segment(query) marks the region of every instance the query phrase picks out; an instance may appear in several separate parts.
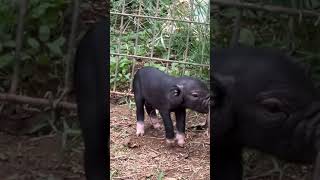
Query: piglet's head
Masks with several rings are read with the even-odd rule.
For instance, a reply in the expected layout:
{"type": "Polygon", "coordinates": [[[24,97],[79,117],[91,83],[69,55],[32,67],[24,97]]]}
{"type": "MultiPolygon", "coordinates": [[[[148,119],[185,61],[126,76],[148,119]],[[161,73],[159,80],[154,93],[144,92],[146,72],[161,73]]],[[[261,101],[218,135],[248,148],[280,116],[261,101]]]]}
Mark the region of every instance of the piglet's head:
{"type": "Polygon", "coordinates": [[[181,78],[177,78],[177,82],[176,83],[170,90],[169,100],[172,105],[178,106],[186,108],[202,113],[208,113],[209,109],[209,105],[210,97],[209,91],[206,85],[201,81],[197,79],[189,77],[179,77],[181,78]]]}

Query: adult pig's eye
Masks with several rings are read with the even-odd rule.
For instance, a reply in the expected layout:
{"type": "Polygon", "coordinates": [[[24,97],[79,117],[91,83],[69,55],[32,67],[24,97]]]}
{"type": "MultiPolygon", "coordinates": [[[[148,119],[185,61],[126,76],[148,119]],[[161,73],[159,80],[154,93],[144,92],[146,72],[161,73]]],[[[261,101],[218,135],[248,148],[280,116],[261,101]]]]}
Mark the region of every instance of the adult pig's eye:
{"type": "Polygon", "coordinates": [[[263,106],[264,107],[270,112],[273,113],[281,112],[282,110],[282,103],[279,99],[275,98],[267,98],[269,99],[264,99],[261,103],[263,106]]]}
{"type": "Polygon", "coordinates": [[[198,93],[192,93],[192,96],[196,98],[198,97],[198,93]]]}

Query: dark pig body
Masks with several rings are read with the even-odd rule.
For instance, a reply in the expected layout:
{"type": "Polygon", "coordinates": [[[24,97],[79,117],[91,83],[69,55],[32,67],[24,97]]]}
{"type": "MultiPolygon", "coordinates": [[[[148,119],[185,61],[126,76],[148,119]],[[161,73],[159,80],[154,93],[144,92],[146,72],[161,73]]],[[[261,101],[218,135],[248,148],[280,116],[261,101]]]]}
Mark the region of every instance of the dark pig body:
{"type": "Polygon", "coordinates": [[[106,18],[92,27],[81,40],[76,52],[75,61],[74,77],[75,79],[75,87],[78,111],[78,115],[82,132],[82,136],[84,140],[85,149],[84,156],[84,166],[86,179],[91,180],[104,180],[108,178],[108,173],[107,164],[109,156],[109,149],[107,145],[109,138],[109,130],[107,123],[109,120],[109,112],[108,114],[109,106],[108,97],[109,85],[108,81],[109,71],[108,64],[109,66],[109,52],[108,48],[109,36],[109,24],[106,18]]]}
{"type": "Polygon", "coordinates": [[[213,67],[211,74],[211,85],[213,92],[213,100],[211,104],[211,118],[213,122],[211,123],[213,144],[213,160],[215,167],[214,179],[219,180],[238,180],[242,179],[241,151],[245,147],[253,148],[273,155],[281,159],[293,162],[310,163],[315,161],[319,148],[318,141],[320,133],[319,129],[320,119],[320,108],[319,99],[310,77],[291,58],[276,50],[252,48],[238,48],[212,50],[211,63],[213,67]]]}

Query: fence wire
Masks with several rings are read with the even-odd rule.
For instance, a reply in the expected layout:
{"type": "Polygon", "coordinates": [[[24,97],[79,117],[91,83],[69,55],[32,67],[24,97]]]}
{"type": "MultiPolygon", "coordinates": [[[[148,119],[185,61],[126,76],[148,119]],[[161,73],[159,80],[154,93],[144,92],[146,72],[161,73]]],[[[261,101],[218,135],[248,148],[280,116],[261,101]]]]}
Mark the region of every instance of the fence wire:
{"type": "Polygon", "coordinates": [[[153,66],[172,75],[177,76],[185,75],[198,77],[206,81],[209,81],[209,52],[210,46],[209,39],[210,35],[209,30],[209,16],[209,0],[182,0],[170,1],[158,0],[154,1],[142,0],[124,0],[110,2],[112,6],[110,14],[111,23],[110,46],[110,86],[111,94],[116,94],[132,96],[131,89],[134,73],[140,68],[144,66],[153,66]]]}
{"type": "Polygon", "coordinates": [[[2,102],[0,108],[0,113],[5,105],[3,102],[9,102],[13,103],[24,104],[28,104],[38,106],[49,106],[53,109],[60,107],[70,109],[75,109],[76,107],[75,103],[70,103],[62,100],[67,95],[72,88],[71,78],[73,58],[74,58],[75,43],[78,20],[80,5],[80,0],[73,0],[70,4],[72,11],[71,15],[72,15],[70,27],[70,32],[67,39],[68,39],[67,45],[67,50],[62,59],[64,66],[63,73],[64,77],[63,86],[61,92],[57,86],[57,94],[47,91],[45,98],[34,97],[30,97],[26,95],[18,95],[18,92],[22,92],[24,91],[19,89],[19,85],[21,86],[20,78],[23,76],[21,71],[22,67],[22,54],[24,53],[26,45],[27,44],[23,44],[30,41],[29,37],[25,35],[26,28],[25,27],[29,25],[25,23],[27,18],[30,12],[27,12],[27,9],[30,8],[31,4],[28,0],[20,0],[22,1],[12,2],[17,8],[18,17],[17,21],[15,49],[14,57],[13,62],[13,71],[11,77],[10,88],[7,93],[0,93],[0,100],[4,101],[2,102]]]}
{"type": "MultiPolygon", "coordinates": [[[[133,76],[136,70],[144,66],[154,66],[173,75],[186,75],[195,76],[208,81],[209,73],[209,52],[210,47],[209,36],[209,17],[209,0],[178,0],[172,1],[158,0],[154,1],[144,0],[111,0],[110,19],[111,32],[110,49],[111,53],[110,62],[110,89],[112,94],[131,95],[130,90],[133,76]]],[[[23,29],[29,24],[25,24],[26,12],[29,1],[25,0],[17,1],[18,7],[16,12],[20,14],[17,23],[15,42],[14,70],[11,75],[10,87],[7,93],[0,93],[1,106],[0,107],[0,113],[3,106],[3,102],[20,103],[41,106],[52,106],[51,98],[33,97],[26,95],[16,95],[20,92],[24,92],[24,90],[19,90],[19,77],[21,77],[20,66],[21,53],[24,51],[24,40],[23,29]]],[[[73,10],[72,12],[71,31],[69,35],[66,57],[64,60],[64,90],[56,95],[57,99],[54,106],[74,109],[77,105],[63,101],[62,103],[62,97],[71,89],[70,76],[75,43],[75,32],[79,10],[79,0],[74,0],[70,4],[73,10]]],[[[312,16],[315,20],[315,25],[318,25],[320,21],[320,11],[290,8],[285,7],[244,2],[227,2],[220,0],[211,1],[211,6],[217,6],[234,7],[240,9],[247,9],[286,14],[294,16],[312,16]]]]}

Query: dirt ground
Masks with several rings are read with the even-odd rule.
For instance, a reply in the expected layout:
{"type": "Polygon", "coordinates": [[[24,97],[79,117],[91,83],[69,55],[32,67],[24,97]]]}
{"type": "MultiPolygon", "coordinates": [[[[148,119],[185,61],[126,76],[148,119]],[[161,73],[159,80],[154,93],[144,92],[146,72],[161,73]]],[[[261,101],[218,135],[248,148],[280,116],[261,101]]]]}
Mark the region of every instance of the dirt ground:
{"type": "MultiPolygon", "coordinates": [[[[164,136],[164,131],[163,127],[159,130],[154,129],[146,115],[145,126],[145,136],[141,137],[135,137],[136,125],[135,112],[133,108],[130,109],[127,104],[122,105],[111,105],[111,152],[110,156],[111,178],[115,180],[119,179],[124,180],[128,180],[132,179],[137,180],[147,179],[168,180],[205,180],[210,179],[210,149],[209,138],[206,134],[206,130],[195,130],[197,126],[205,122],[206,115],[196,114],[190,111],[187,116],[187,133],[186,146],[183,148],[177,147],[171,148],[166,146],[164,136]]],[[[244,154],[244,175],[246,180],[306,180],[311,179],[312,166],[301,165],[289,163],[274,159],[265,154],[250,150],[246,150],[244,154]]]]}
{"type": "Polygon", "coordinates": [[[0,133],[0,179],[3,180],[65,180],[84,180],[84,175],[82,165],[82,153],[74,149],[66,152],[61,152],[61,137],[54,135],[49,135],[40,137],[16,136],[9,135],[4,133],[0,133]]]}
{"type": "Polygon", "coordinates": [[[146,117],[145,124],[145,135],[142,137],[135,137],[136,125],[135,113],[134,109],[130,109],[127,105],[111,105],[111,125],[111,152],[110,156],[111,160],[110,164],[111,170],[111,175],[112,179],[120,179],[127,180],[132,179],[136,180],[147,179],[151,180],[156,179],[160,180],[164,179],[171,180],[205,180],[210,179],[210,149],[209,138],[206,134],[205,130],[196,130],[196,126],[205,122],[206,115],[192,113],[188,113],[187,118],[186,144],[184,148],[178,147],[169,147],[165,145],[164,132],[163,124],[160,130],[157,130],[152,127],[150,122],[146,117]]]}
{"type": "MultiPolygon", "coordinates": [[[[144,179],[171,180],[205,180],[209,179],[210,172],[210,149],[209,138],[206,134],[206,130],[200,130],[195,127],[204,123],[206,116],[189,112],[187,116],[187,134],[186,145],[184,148],[176,147],[171,148],[166,146],[164,138],[164,129],[156,130],[151,126],[150,121],[146,119],[146,133],[144,137],[135,137],[135,114],[134,109],[130,109],[127,104],[122,105],[111,105],[111,152],[110,156],[111,180],[140,180],[144,179]]],[[[14,123],[13,119],[0,119],[0,180],[84,180],[83,163],[82,157],[83,145],[77,142],[62,151],[62,138],[58,135],[31,136],[19,135],[10,135],[13,133],[3,132],[2,127],[9,127],[5,122],[20,125],[23,117],[28,116],[22,116],[14,123]]],[[[312,166],[290,164],[280,161],[272,161],[270,157],[260,153],[247,151],[244,153],[245,165],[245,175],[248,180],[279,180],[282,174],[282,180],[309,180],[312,170],[312,166]],[[279,162],[275,165],[273,162],[279,162]]],[[[35,119],[32,115],[29,119],[35,119]]]]}

